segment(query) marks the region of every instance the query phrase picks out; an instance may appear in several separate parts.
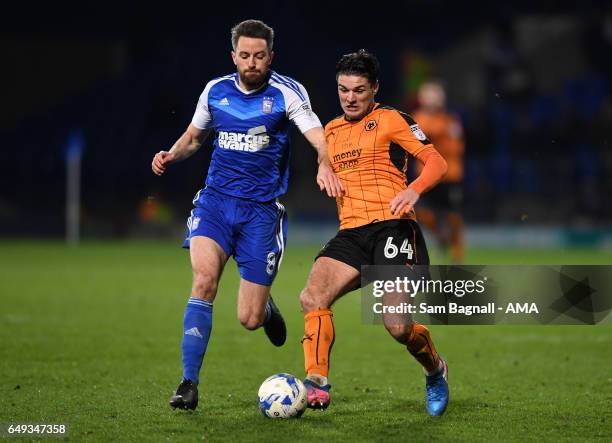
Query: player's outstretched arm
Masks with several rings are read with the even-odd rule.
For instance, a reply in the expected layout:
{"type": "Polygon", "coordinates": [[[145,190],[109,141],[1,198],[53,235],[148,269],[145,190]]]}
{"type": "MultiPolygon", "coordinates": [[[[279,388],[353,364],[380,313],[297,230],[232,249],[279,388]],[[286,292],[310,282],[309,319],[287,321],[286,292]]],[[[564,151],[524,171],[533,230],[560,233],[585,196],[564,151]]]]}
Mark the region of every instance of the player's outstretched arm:
{"type": "Polygon", "coordinates": [[[414,206],[422,193],[432,188],[443,178],[447,171],[447,163],[434,147],[427,147],[415,157],[424,164],[423,168],[419,176],[405,189],[397,194],[390,202],[390,209],[393,214],[399,214],[410,211],[414,206]]]}
{"type": "Polygon", "coordinates": [[[339,197],[343,194],[344,190],[341,182],[334,172],[328,157],[327,150],[327,145],[324,132],[321,127],[314,127],[305,132],[304,131],[304,136],[315,149],[318,155],[318,159],[317,159],[319,166],[316,180],[322,192],[324,189],[329,197],[339,197]]]}
{"type": "Polygon", "coordinates": [[[167,166],[173,163],[184,160],[196,152],[201,146],[210,130],[203,130],[196,127],[191,123],[187,129],[175,143],[169,151],[160,151],[155,154],[152,163],[152,170],[157,175],[163,175],[167,166]]]}

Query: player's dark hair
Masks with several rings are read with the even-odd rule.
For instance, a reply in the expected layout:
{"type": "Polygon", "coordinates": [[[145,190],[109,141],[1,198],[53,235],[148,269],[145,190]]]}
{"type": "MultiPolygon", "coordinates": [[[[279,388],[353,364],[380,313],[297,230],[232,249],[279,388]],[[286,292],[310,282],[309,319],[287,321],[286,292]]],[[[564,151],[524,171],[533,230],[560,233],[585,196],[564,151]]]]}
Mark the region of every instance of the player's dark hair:
{"type": "Polygon", "coordinates": [[[353,75],[362,76],[367,78],[372,87],[378,80],[380,68],[379,62],[375,56],[364,49],[361,49],[356,52],[343,55],[337,63],[336,66],[336,80],[341,75],[353,75]]]}
{"type": "Polygon", "coordinates": [[[234,26],[231,30],[231,38],[232,46],[235,52],[238,41],[240,36],[255,38],[260,38],[266,40],[268,50],[272,52],[274,35],[274,30],[263,22],[259,20],[246,20],[234,26]]]}

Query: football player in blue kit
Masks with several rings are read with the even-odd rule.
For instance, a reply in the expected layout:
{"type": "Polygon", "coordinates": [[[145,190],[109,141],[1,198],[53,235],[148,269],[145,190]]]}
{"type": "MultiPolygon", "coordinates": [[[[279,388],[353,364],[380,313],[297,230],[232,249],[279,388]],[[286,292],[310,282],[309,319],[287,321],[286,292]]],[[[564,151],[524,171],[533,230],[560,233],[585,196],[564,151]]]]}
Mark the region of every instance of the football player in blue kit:
{"type": "Polygon", "coordinates": [[[192,409],[197,408],[199,375],[212,327],[212,309],[222,271],[229,257],[234,256],[241,277],[238,298],[238,319],[246,329],[254,330],[262,326],[271,342],[276,346],[284,344],[286,337],[285,322],[270,295],[270,289],[282,259],[286,237],[287,221],[285,210],[277,199],[286,192],[290,152],[289,133],[293,122],[317,152],[318,162],[317,184],[331,197],[338,197],[342,192],[342,185],[332,170],[327,154],[327,147],[321,123],[311,108],[307,91],[297,81],[270,70],[274,31],[260,20],[245,20],[231,30],[232,58],[238,72],[209,81],[199,99],[191,124],[169,151],[159,151],[153,158],[152,167],[154,174],[161,175],[169,165],[185,159],[198,150],[210,132],[214,130],[214,148],[204,188],[198,191],[193,201],[195,207],[187,221],[188,232],[183,247],[189,248],[193,274],[192,291],[185,310],[182,346],[183,379],[169,402],[173,408],[192,409]]]}

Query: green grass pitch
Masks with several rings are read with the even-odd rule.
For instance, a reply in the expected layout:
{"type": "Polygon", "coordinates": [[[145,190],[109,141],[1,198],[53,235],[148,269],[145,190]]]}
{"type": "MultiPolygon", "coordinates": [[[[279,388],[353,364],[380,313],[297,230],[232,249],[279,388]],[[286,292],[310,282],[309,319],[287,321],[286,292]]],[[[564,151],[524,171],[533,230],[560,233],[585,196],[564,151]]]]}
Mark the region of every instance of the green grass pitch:
{"type": "MultiPolygon", "coordinates": [[[[299,420],[265,420],[256,406],[257,387],[267,376],[280,371],[303,376],[301,338],[304,327],[297,297],[306,279],[316,248],[289,247],[273,292],[290,328],[287,344],[278,349],[269,344],[262,330],[248,332],[236,320],[237,273],[233,261],[227,265],[215,303],[213,331],[202,373],[200,405],[195,413],[171,410],[167,402],[181,376],[180,349],[183,310],[190,288],[191,273],[187,254],[172,243],[86,243],[75,249],[57,243],[5,242],[0,245],[0,423],[67,423],[69,441],[277,441],[338,441],[605,440],[612,440],[612,326],[432,326],[432,334],[441,354],[448,360],[451,402],[443,418],[428,418],[424,406],[423,372],[409,354],[389,337],[382,326],[361,325],[359,295],[350,294],[336,304],[334,317],[337,336],[331,362],[332,404],[326,412],[309,411],[299,420]]],[[[469,251],[469,263],[556,264],[612,263],[612,253],[586,250],[544,251],[520,250],[469,251]]]]}

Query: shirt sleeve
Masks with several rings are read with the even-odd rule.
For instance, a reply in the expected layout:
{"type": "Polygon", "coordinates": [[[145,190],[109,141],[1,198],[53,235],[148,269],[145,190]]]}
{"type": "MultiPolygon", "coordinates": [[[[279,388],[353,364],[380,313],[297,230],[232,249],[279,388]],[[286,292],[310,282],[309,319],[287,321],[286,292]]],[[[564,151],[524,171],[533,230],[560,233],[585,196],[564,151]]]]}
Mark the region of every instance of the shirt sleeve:
{"type": "Polygon", "coordinates": [[[420,194],[434,187],[445,175],[448,169],[447,163],[442,156],[438,153],[434,147],[430,145],[420,151],[416,158],[424,164],[423,168],[419,175],[409,186],[420,194]]]}
{"type": "Polygon", "coordinates": [[[287,113],[287,117],[297,126],[301,133],[304,133],[309,130],[316,127],[321,127],[322,125],[317,115],[312,110],[308,94],[304,87],[300,84],[295,82],[285,95],[287,113]]]}
{"type": "Polygon", "coordinates": [[[206,129],[211,127],[212,117],[208,105],[208,97],[212,82],[209,82],[200,96],[197,104],[195,112],[192,119],[192,123],[196,128],[201,129],[206,129]]]}
{"type": "Polygon", "coordinates": [[[431,142],[426,136],[415,121],[409,115],[395,110],[390,112],[390,131],[391,141],[399,145],[415,157],[428,146],[431,146],[431,142]]]}

